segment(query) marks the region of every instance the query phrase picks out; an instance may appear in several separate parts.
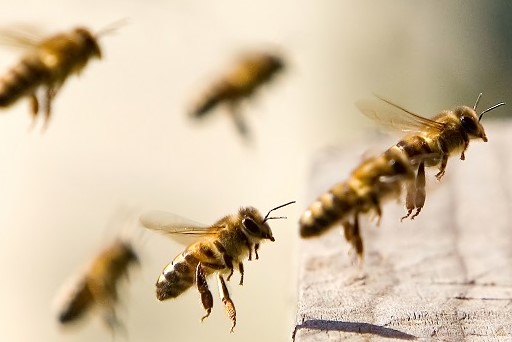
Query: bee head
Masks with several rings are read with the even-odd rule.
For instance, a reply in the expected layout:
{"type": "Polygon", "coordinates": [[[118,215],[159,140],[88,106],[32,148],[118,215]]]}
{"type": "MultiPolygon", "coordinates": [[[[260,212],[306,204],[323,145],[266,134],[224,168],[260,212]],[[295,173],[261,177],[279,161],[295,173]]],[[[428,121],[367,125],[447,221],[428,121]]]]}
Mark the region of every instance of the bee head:
{"type": "Polygon", "coordinates": [[[283,69],[284,69],[285,65],[283,59],[280,57],[276,55],[269,55],[267,56],[270,68],[273,71],[279,71],[283,69]]]}
{"type": "Polygon", "coordinates": [[[459,119],[463,130],[468,134],[470,138],[481,138],[485,142],[487,142],[487,139],[484,128],[480,122],[482,117],[484,113],[485,113],[506,104],[502,102],[495,105],[483,111],[477,116],[476,109],[483,93],[480,93],[476,100],[475,104],[472,108],[465,106],[457,107],[454,112],[459,119]]]}
{"type": "Polygon", "coordinates": [[[455,108],[454,112],[458,119],[461,125],[462,130],[471,138],[481,138],[484,142],[488,141],[486,136],[485,131],[482,125],[479,121],[476,112],[472,108],[465,106],[461,106],[456,108],[455,108]]]}
{"type": "Polygon", "coordinates": [[[275,241],[274,236],[273,238],[272,232],[268,224],[264,222],[257,220],[254,216],[250,215],[243,216],[242,223],[243,229],[249,236],[261,239],[267,239],[271,241],[275,241]]]}
{"type": "Polygon", "coordinates": [[[287,217],[269,217],[270,213],[275,210],[290,204],[295,203],[295,201],[292,201],[274,208],[270,210],[263,219],[260,214],[256,209],[251,207],[247,208],[242,208],[240,212],[242,216],[242,226],[244,231],[250,236],[261,239],[267,239],[271,241],[275,241],[270,228],[266,220],[275,219],[282,219],[287,217]]]}
{"type": "Polygon", "coordinates": [[[79,27],[74,30],[74,34],[82,40],[89,54],[100,59],[101,59],[101,50],[95,37],[90,31],[85,28],[81,27],[79,27]]]}

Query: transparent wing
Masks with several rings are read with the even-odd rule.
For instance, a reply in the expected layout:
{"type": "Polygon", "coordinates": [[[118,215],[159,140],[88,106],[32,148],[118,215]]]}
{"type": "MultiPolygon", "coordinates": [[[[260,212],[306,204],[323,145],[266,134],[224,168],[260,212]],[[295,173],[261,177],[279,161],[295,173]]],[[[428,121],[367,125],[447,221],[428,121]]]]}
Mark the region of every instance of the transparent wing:
{"type": "Polygon", "coordinates": [[[389,101],[379,97],[376,99],[356,101],[356,106],[364,115],[378,123],[382,127],[392,130],[404,132],[423,132],[427,129],[431,130],[440,131],[444,130],[444,124],[421,116],[413,113],[389,101]]]}
{"type": "Polygon", "coordinates": [[[38,27],[30,25],[17,25],[9,27],[0,27],[0,45],[12,47],[26,50],[32,48],[36,46],[44,39],[44,35],[42,31],[38,27]]]}
{"type": "Polygon", "coordinates": [[[215,236],[222,227],[208,226],[169,212],[161,211],[152,211],[141,215],[139,221],[145,228],[153,230],[165,235],[182,244],[188,244],[205,236],[215,236]]]}

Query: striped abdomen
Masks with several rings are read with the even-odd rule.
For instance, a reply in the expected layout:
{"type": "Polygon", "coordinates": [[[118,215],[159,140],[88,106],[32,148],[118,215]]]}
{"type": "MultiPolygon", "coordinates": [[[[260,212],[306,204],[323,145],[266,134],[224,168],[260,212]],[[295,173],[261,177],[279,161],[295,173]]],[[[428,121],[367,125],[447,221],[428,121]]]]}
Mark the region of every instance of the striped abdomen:
{"type": "Polygon", "coordinates": [[[192,111],[192,115],[196,117],[201,117],[206,114],[212,110],[218,105],[223,102],[237,97],[236,90],[231,85],[226,82],[222,82],[213,87],[210,92],[208,92],[192,111]]]}
{"type": "Polygon", "coordinates": [[[27,56],[0,78],[0,107],[5,107],[10,105],[20,98],[34,93],[37,88],[47,80],[49,76],[49,72],[45,66],[38,57],[31,56],[27,56]]]}
{"type": "Polygon", "coordinates": [[[170,298],[174,298],[184,292],[194,284],[194,280],[195,270],[199,260],[192,255],[190,251],[185,251],[184,253],[180,254],[170,263],[165,267],[156,284],[157,289],[156,292],[158,300],[164,300],[170,298]]]}
{"type": "Polygon", "coordinates": [[[93,295],[87,282],[83,280],[75,291],[70,299],[62,309],[59,314],[58,318],[60,322],[64,324],[70,322],[74,321],[82,317],[94,303],[93,295]]]}
{"type": "Polygon", "coordinates": [[[200,241],[188,247],[184,252],[180,254],[169,264],[165,267],[156,284],[156,292],[158,300],[163,300],[177,297],[191,287],[195,282],[195,274],[198,263],[202,262],[206,277],[215,270],[209,266],[218,265],[219,270],[225,267],[223,261],[219,256],[219,252],[217,247],[209,241],[200,241]]]}
{"type": "Polygon", "coordinates": [[[348,183],[345,182],[336,184],[336,185],[313,202],[303,214],[300,220],[300,233],[302,237],[310,237],[320,235],[336,223],[348,217],[353,211],[357,204],[358,196],[356,192],[349,187],[348,183]]]}

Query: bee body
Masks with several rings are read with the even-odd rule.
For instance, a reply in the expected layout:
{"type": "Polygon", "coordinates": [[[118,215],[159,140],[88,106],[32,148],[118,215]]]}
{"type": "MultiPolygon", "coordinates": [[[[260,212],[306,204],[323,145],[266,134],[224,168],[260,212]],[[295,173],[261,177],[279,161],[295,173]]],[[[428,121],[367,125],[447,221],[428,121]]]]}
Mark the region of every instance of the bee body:
{"type": "Polygon", "coordinates": [[[243,284],[244,271],[243,262],[246,258],[252,261],[252,252],[258,260],[258,251],[260,243],[265,240],[275,241],[271,230],[266,220],[282,217],[268,217],[271,211],[281,207],[273,208],[264,218],[255,207],[243,207],[236,214],[225,216],[211,226],[200,227],[193,223],[189,224],[183,222],[183,218],[179,218],[180,224],[174,215],[168,213],[158,212],[150,213],[141,217],[141,223],[147,228],[163,232],[177,238],[177,235],[196,235],[201,238],[190,245],[170,263],[163,270],[156,283],[156,295],[159,300],[163,300],[177,297],[195,284],[201,296],[201,300],[206,313],[202,319],[208,317],[213,306],[213,299],[206,280],[210,276],[216,273],[218,281],[221,298],[227,314],[233,323],[231,332],[236,324],[236,311],[227,289],[223,276],[227,274],[227,281],[229,281],[236,267],[241,274],[239,285],[243,284]]]}
{"type": "Polygon", "coordinates": [[[251,96],[256,89],[270,80],[276,73],[282,69],[284,65],[282,60],[278,57],[270,54],[263,53],[259,54],[251,54],[242,59],[239,63],[222,78],[212,85],[203,98],[195,107],[192,112],[193,115],[199,117],[204,115],[212,110],[218,105],[222,103],[235,104],[242,99],[251,96]]]}
{"type": "Polygon", "coordinates": [[[473,108],[466,106],[460,106],[450,111],[443,111],[430,120],[412,113],[382,98],[380,102],[362,101],[356,104],[364,114],[387,127],[399,128],[410,133],[379,156],[365,159],[351,174],[348,180],[337,184],[326,193],[322,195],[305,211],[300,220],[300,233],[302,237],[310,237],[320,235],[338,222],[342,224],[346,238],[353,246],[361,258],[363,253],[362,240],[359,231],[359,214],[374,211],[379,219],[382,215],[380,204],[388,199],[399,198],[403,187],[406,187],[406,203],[407,215],[401,218],[415,218],[423,208],[426,196],[425,187],[425,167],[435,167],[440,170],[435,177],[439,180],[443,177],[449,156],[460,154],[460,159],[465,160],[465,153],[471,139],[480,139],[486,142],[487,138],[480,120],[483,114],[504,104],[500,103],[485,110],[478,116],[475,111],[481,95],[480,94],[473,108]]]}
{"type": "Polygon", "coordinates": [[[37,115],[39,108],[39,101],[36,93],[39,88],[44,87],[46,92],[45,103],[45,113],[47,120],[51,113],[51,101],[65,81],[70,75],[79,73],[93,57],[101,58],[101,51],[96,39],[87,29],[79,27],[67,33],[58,34],[48,38],[35,45],[19,62],[0,78],[0,107],[8,107],[21,98],[29,96],[32,101],[32,115],[37,115]]]}
{"type": "MultiPolygon", "coordinates": [[[[169,264],[165,267],[156,284],[157,288],[157,299],[162,300],[176,297],[188,289],[194,284],[196,269],[200,262],[203,266],[203,273],[207,277],[215,272],[225,273],[231,271],[235,265],[239,265],[249,254],[255,246],[259,243],[260,239],[252,237],[241,227],[242,221],[246,216],[255,222],[262,222],[263,218],[255,208],[249,207],[240,209],[238,214],[224,217],[216,222],[212,227],[223,227],[219,231],[215,238],[207,237],[188,246],[184,252],[180,254],[169,264]]],[[[273,239],[271,236],[267,239],[273,239]]]]}
{"type": "Polygon", "coordinates": [[[127,277],[131,264],[138,264],[138,258],[131,244],[125,241],[118,240],[103,250],[94,258],[84,274],[64,305],[60,310],[58,319],[63,325],[77,320],[83,316],[94,307],[99,307],[106,310],[104,319],[107,325],[112,329],[119,325],[115,313],[115,305],[118,300],[118,287],[121,279],[127,277]]]}
{"type": "MultiPolygon", "coordinates": [[[[414,178],[413,169],[401,150],[397,148],[392,148],[379,156],[367,158],[357,168],[353,170],[347,181],[338,183],[322,195],[307,208],[300,219],[300,235],[305,238],[317,236],[323,233],[340,221],[345,227],[345,234],[354,228],[350,221],[360,213],[367,213],[374,210],[379,217],[381,212],[380,204],[389,199],[399,196],[403,182],[414,178]]],[[[357,242],[348,240],[354,244],[357,242]]]]}
{"type": "Polygon", "coordinates": [[[243,100],[252,96],[255,91],[267,83],[280,71],[284,68],[284,62],[279,56],[267,53],[253,53],[246,55],[227,73],[212,84],[202,97],[191,109],[190,115],[195,118],[202,118],[219,106],[225,105],[238,131],[243,137],[248,138],[250,134],[249,129],[245,120],[239,109],[240,104],[243,100]]]}

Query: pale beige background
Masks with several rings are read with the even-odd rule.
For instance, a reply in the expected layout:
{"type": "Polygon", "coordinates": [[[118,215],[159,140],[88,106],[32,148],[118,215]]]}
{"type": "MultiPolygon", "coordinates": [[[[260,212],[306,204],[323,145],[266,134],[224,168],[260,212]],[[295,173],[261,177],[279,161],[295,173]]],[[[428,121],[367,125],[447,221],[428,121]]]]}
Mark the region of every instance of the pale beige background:
{"type": "MultiPolygon", "coordinates": [[[[118,228],[114,219],[121,208],[169,210],[208,224],[244,205],[253,205],[264,211],[291,199],[299,202],[279,212],[290,219],[272,222],[276,243],[262,245],[258,262],[246,262],[245,286],[229,285],[238,311],[238,323],[234,334],[228,334],[230,325],[221,308],[215,283],[211,282],[215,303],[211,317],[201,324],[202,309],[197,292],[192,290],[176,300],[159,303],[154,296],[154,283],[162,269],[183,248],[158,235],[148,234],[140,241],[143,268],[133,274],[121,312],[131,341],[284,341],[290,338],[295,307],[297,217],[306,205],[303,201],[311,158],[320,147],[348,143],[373,126],[358,115],[352,102],[375,91],[425,115],[461,103],[472,104],[478,92],[484,91],[483,107],[508,98],[506,54],[498,54],[500,43],[495,19],[485,13],[503,14],[499,7],[482,4],[448,5],[439,9],[426,2],[414,5],[404,2],[369,3],[336,1],[225,1],[1,1],[0,23],[7,26],[20,23],[34,24],[51,33],[81,24],[97,30],[120,18],[129,18],[129,24],[101,40],[105,60],[92,62],[79,78],[72,77],[55,100],[53,120],[44,135],[39,128],[29,131],[30,121],[26,100],[2,111],[0,118],[0,260],[3,266],[0,287],[0,341],[110,341],[111,335],[94,319],[75,331],[60,332],[51,304],[59,289],[118,228]],[[218,75],[240,50],[263,46],[278,46],[289,57],[289,71],[264,90],[246,107],[245,113],[255,137],[253,146],[245,146],[221,110],[200,125],[186,118],[185,110],[212,76],[218,75]]],[[[19,51],[0,48],[0,70],[5,70],[19,58],[19,51]]]]}

